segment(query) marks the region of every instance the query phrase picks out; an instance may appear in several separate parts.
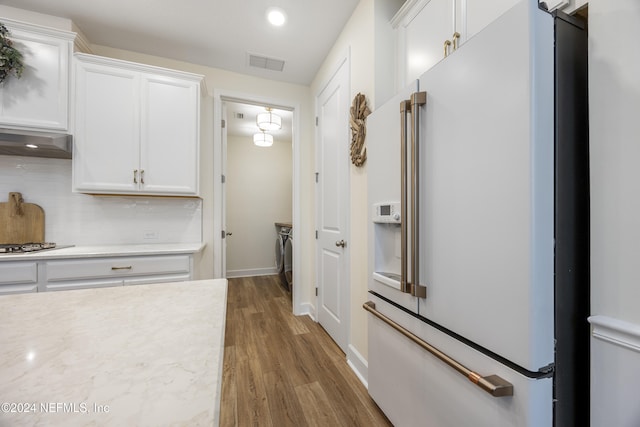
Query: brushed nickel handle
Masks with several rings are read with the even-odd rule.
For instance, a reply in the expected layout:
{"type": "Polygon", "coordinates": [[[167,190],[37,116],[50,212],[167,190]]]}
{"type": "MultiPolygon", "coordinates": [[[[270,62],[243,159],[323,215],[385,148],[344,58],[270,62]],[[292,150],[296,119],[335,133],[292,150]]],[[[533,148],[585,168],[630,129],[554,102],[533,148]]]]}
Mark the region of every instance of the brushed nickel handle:
{"type": "Polygon", "coordinates": [[[451,46],[452,42],[449,40],[445,40],[444,45],[444,49],[443,47],[444,52],[444,56],[445,58],[448,56],[449,52],[449,47],[451,46]]]}
{"type": "Polygon", "coordinates": [[[420,259],[418,242],[419,236],[419,224],[418,220],[419,216],[420,178],[419,163],[420,155],[419,144],[420,116],[419,112],[420,106],[426,105],[426,92],[417,92],[412,94],[410,99],[412,116],[411,137],[411,198],[410,217],[411,253],[411,278],[409,285],[411,295],[421,298],[427,298],[427,293],[426,286],[420,285],[419,266],[418,260],[420,259]]]}
{"type": "Polygon", "coordinates": [[[460,33],[456,31],[453,35],[453,48],[454,52],[459,46],[459,40],[461,36],[461,34],[460,33]]]}
{"type": "Polygon", "coordinates": [[[118,270],[131,270],[132,268],[132,266],[117,267],[113,266],[112,265],[111,270],[117,271],[118,270]]]}
{"type": "Polygon", "coordinates": [[[411,293],[407,279],[407,255],[406,251],[407,247],[407,238],[408,234],[407,225],[408,213],[407,204],[407,149],[408,141],[406,132],[408,123],[408,113],[411,109],[411,105],[410,100],[403,100],[400,104],[401,126],[400,144],[401,150],[400,157],[401,155],[401,271],[400,290],[404,293],[411,293]]]}
{"type": "Polygon", "coordinates": [[[346,242],[343,240],[339,240],[341,241],[336,241],[335,245],[338,247],[342,247],[342,248],[346,247],[346,242]]]}
{"type": "Polygon", "coordinates": [[[136,185],[138,183],[137,179],[137,175],[138,171],[137,169],[134,169],[133,174],[133,181],[136,185]]]}
{"type": "Polygon", "coordinates": [[[143,170],[140,171],[141,180],[141,184],[145,184],[144,177],[144,175],[145,171],[143,170]]]}
{"type": "Polygon", "coordinates": [[[363,304],[364,309],[375,316],[430,353],[457,371],[486,392],[495,397],[513,396],[514,390],[513,384],[496,375],[483,376],[473,371],[406,329],[378,311],[376,309],[375,303],[369,301],[363,304]]]}

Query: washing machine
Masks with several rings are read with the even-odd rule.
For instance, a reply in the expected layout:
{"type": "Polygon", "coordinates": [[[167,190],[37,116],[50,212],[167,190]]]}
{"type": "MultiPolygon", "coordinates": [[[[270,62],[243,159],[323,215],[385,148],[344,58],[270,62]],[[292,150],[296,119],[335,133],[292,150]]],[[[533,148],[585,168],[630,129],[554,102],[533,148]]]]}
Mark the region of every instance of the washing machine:
{"type": "Polygon", "coordinates": [[[293,230],[290,230],[287,240],[285,241],[284,252],[284,274],[288,289],[291,291],[293,284],[293,239],[293,230]]]}
{"type": "Polygon", "coordinates": [[[281,227],[278,232],[275,244],[275,266],[278,273],[281,279],[283,286],[288,287],[287,281],[285,275],[285,251],[286,243],[289,238],[290,232],[290,228],[285,227],[281,227]]]}

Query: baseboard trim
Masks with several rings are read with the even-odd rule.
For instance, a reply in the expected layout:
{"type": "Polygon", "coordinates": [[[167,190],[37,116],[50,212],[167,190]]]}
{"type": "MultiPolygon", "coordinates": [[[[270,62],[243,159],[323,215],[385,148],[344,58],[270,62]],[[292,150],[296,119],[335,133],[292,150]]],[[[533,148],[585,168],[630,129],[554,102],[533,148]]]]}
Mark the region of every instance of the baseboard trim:
{"type": "Polygon", "coordinates": [[[279,274],[275,267],[270,268],[247,269],[241,270],[227,270],[226,278],[246,277],[259,276],[272,275],[279,274]]]}
{"type": "Polygon", "coordinates": [[[366,359],[360,354],[354,346],[348,345],[347,362],[356,375],[368,390],[368,363],[366,359]]]}
{"type": "Polygon", "coordinates": [[[307,315],[313,320],[317,323],[317,320],[315,314],[315,307],[313,304],[309,303],[301,303],[298,311],[294,309],[294,315],[298,316],[301,315],[307,315]]]}
{"type": "Polygon", "coordinates": [[[606,316],[600,315],[588,317],[589,322],[592,326],[592,336],[597,339],[614,344],[619,346],[636,352],[640,352],[640,325],[606,316]]]}

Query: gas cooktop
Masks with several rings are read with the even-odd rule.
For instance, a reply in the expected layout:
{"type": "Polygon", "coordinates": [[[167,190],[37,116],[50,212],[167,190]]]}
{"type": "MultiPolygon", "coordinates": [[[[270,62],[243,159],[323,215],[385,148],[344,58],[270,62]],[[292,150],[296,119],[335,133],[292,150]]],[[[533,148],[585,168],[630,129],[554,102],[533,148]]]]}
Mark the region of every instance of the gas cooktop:
{"type": "Polygon", "coordinates": [[[25,253],[38,251],[57,248],[55,243],[25,243],[23,244],[0,244],[0,254],[15,253],[25,253]]]}

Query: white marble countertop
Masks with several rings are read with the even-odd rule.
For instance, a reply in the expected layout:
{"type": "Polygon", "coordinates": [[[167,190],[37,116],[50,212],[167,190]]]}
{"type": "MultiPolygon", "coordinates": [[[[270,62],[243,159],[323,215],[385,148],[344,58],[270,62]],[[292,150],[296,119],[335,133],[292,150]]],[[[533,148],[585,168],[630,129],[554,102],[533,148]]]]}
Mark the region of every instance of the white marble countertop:
{"type": "Polygon", "coordinates": [[[0,426],[209,426],[218,425],[223,354],[227,283],[224,279],[12,295],[0,297],[0,426]]]}
{"type": "Polygon", "coordinates": [[[79,246],[63,247],[46,250],[27,253],[4,254],[0,254],[0,262],[7,261],[5,262],[24,260],[42,260],[65,258],[109,257],[118,256],[168,255],[169,254],[191,254],[200,252],[204,247],[205,243],[168,243],[166,244],[133,244],[111,245],[79,246]]]}

